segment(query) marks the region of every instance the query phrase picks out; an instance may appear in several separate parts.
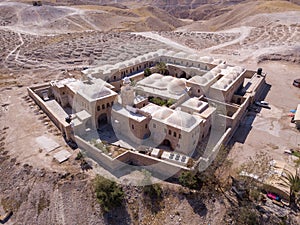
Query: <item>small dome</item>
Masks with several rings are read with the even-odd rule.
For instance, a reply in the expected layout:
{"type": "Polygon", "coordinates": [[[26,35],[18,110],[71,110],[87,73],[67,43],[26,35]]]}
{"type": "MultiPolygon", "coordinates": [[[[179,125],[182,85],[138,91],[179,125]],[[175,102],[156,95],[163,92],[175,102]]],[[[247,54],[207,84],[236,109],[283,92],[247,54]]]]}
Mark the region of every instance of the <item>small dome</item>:
{"type": "Polygon", "coordinates": [[[176,79],[176,80],[171,81],[168,86],[168,89],[171,94],[174,94],[178,95],[183,94],[186,88],[185,81],[180,79],[176,79]]]}
{"type": "Polygon", "coordinates": [[[175,79],[171,76],[164,76],[162,79],[162,81],[170,82],[175,79]]]}
{"type": "Polygon", "coordinates": [[[164,76],[163,75],[156,73],[152,74],[150,77],[153,79],[160,79],[164,76]]]}
{"type": "Polygon", "coordinates": [[[197,60],[198,59],[198,55],[194,54],[191,55],[187,57],[189,58],[187,59],[192,60],[197,60]]]}
{"type": "Polygon", "coordinates": [[[172,57],[177,53],[173,51],[169,51],[165,54],[172,57]]]}
{"type": "Polygon", "coordinates": [[[150,77],[146,77],[148,78],[145,78],[142,82],[145,84],[152,84],[156,81],[150,77]]]}
{"type": "Polygon", "coordinates": [[[217,74],[221,72],[221,69],[217,67],[214,68],[210,71],[213,72],[217,74]]]}
{"type": "Polygon", "coordinates": [[[200,61],[206,62],[209,63],[213,61],[213,58],[209,56],[203,56],[205,57],[200,57],[200,61]]]}
{"type": "Polygon", "coordinates": [[[193,116],[187,113],[180,111],[176,110],[167,120],[167,122],[174,125],[185,128],[189,128],[193,126],[197,121],[193,116]]]}
{"type": "Polygon", "coordinates": [[[210,80],[214,78],[215,76],[213,73],[209,72],[207,73],[202,77],[204,77],[208,80],[210,80]]]}
{"type": "Polygon", "coordinates": [[[157,87],[167,87],[168,86],[168,82],[160,80],[157,80],[154,85],[157,87]]]}
{"type": "Polygon", "coordinates": [[[203,104],[202,102],[195,98],[190,98],[192,99],[188,100],[187,104],[192,107],[198,108],[199,107],[203,104]]]}
{"type": "Polygon", "coordinates": [[[204,77],[202,76],[195,76],[191,78],[190,81],[201,84],[203,84],[207,83],[208,80],[204,77]]]}
{"type": "Polygon", "coordinates": [[[226,69],[227,67],[227,65],[225,64],[221,64],[217,67],[221,69],[226,69]]]}
{"type": "Polygon", "coordinates": [[[179,52],[175,54],[174,57],[181,58],[186,58],[187,54],[184,52],[179,52]]]}
{"type": "Polygon", "coordinates": [[[123,79],[123,83],[126,84],[130,84],[131,83],[130,78],[126,77],[123,79]]]}

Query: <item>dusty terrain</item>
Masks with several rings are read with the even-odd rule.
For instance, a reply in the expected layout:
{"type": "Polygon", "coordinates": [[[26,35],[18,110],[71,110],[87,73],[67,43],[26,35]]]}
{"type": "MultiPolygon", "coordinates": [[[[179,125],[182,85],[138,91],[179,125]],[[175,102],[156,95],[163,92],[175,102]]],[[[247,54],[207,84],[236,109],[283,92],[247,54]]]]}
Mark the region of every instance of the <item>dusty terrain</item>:
{"type": "MultiPolygon", "coordinates": [[[[201,193],[189,194],[178,185],[162,182],[164,198],[156,210],[150,209],[140,190],[130,184],[131,178],[142,177],[141,173],[135,172],[120,178],[126,193],[124,206],[108,214],[103,213],[96,201],[91,186],[91,179],[98,173],[113,176],[94,163],[92,171],[82,172],[79,162],[75,160],[78,150],[72,150],[65,143],[58,130],[27,96],[26,87],[34,84],[67,77],[80,77],[80,70],[86,67],[108,63],[112,64],[140,54],[162,48],[175,49],[225,59],[230,64],[234,64],[255,70],[261,66],[266,73],[269,90],[265,99],[271,104],[271,110],[263,109],[257,114],[250,111],[233,138],[233,147],[229,155],[233,162],[232,173],[257,152],[264,151],[274,159],[284,159],[293,164],[293,159],[283,154],[284,149],[297,148],[300,143],[299,133],[290,122],[289,110],[294,109],[299,102],[300,94],[299,90],[291,85],[294,78],[300,78],[299,53],[300,34],[299,7],[289,2],[276,2],[272,4],[266,1],[238,3],[216,9],[212,8],[210,13],[200,16],[201,10],[216,6],[198,6],[195,1],[189,1],[193,6],[191,10],[177,11],[170,6],[167,11],[183,18],[191,18],[192,15],[210,20],[193,22],[180,20],[163,11],[167,6],[159,5],[161,9],[145,6],[139,6],[124,0],[121,5],[98,6],[86,5],[47,5],[37,8],[27,4],[1,1],[0,6],[0,168],[1,173],[0,190],[0,215],[6,210],[13,210],[13,217],[5,224],[223,224],[229,205],[225,199],[213,196],[202,196],[201,193]],[[60,147],[49,153],[41,149],[36,140],[41,134],[58,143],[60,147]],[[63,148],[73,154],[68,161],[58,165],[52,156],[63,148]],[[245,4],[252,9],[248,11],[245,4]]],[[[109,2],[101,1],[103,5],[109,2]]]]}

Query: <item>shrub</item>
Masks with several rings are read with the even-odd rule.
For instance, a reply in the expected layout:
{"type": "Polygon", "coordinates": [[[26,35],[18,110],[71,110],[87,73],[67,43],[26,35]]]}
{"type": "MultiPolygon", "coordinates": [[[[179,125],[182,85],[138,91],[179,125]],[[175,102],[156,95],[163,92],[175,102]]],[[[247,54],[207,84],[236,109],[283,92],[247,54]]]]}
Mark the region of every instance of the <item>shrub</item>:
{"type": "Polygon", "coordinates": [[[103,210],[107,212],[111,210],[113,208],[121,205],[123,200],[124,194],[123,190],[122,189],[117,183],[99,175],[98,174],[94,180],[94,187],[97,199],[103,210]]]}
{"type": "Polygon", "coordinates": [[[151,75],[152,73],[150,69],[148,68],[147,67],[144,71],[144,76],[147,77],[151,75]]]}
{"type": "Polygon", "coordinates": [[[193,174],[189,171],[185,172],[182,172],[180,176],[179,175],[179,180],[180,184],[191,189],[197,189],[199,185],[199,180],[197,176],[193,174]]]}
{"type": "Polygon", "coordinates": [[[150,197],[152,199],[160,199],[162,196],[162,189],[160,185],[156,183],[154,184],[148,185],[143,187],[143,189],[144,193],[150,197]]]}
{"type": "Polygon", "coordinates": [[[79,160],[83,158],[84,157],[82,153],[80,152],[79,152],[76,157],[75,160],[79,160]]]}

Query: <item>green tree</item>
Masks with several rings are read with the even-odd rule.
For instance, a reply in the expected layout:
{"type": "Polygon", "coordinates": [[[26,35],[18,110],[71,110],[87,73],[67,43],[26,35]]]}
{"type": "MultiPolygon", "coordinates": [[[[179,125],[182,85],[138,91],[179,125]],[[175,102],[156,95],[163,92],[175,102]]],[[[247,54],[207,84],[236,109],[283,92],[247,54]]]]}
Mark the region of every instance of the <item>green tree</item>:
{"type": "Polygon", "coordinates": [[[157,63],[155,67],[156,71],[159,71],[157,72],[163,75],[167,75],[168,71],[166,64],[164,62],[161,62],[157,63]]]}
{"type": "Polygon", "coordinates": [[[107,212],[111,210],[113,208],[121,205],[123,200],[124,194],[124,193],[121,187],[115,182],[105,178],[105,177],[98,175],[97,175],[93,183],[94,183],[94,187],[97,199],[103,210],[107,212]]]}
{"type": "Polygon", "coordinates": [[[289,188],[289,194],[290,198],[289,201],[291,208],[296,209],[297,209],[296,200],[296,192],[297,194],[300,190],[300,177],[296,170],[296,174],[292,174],[292,173],[286,170],[285,172],[286,176],[282,177],[281,176],[282,183],[280,183],[284,186],[289,188]]]}
{"type": "Polygon", "coordinates": [[[150,69],[148,68],[147,67],[144,71],[144,76],[147,77],[151,75],[152,73],[150,69]]]}

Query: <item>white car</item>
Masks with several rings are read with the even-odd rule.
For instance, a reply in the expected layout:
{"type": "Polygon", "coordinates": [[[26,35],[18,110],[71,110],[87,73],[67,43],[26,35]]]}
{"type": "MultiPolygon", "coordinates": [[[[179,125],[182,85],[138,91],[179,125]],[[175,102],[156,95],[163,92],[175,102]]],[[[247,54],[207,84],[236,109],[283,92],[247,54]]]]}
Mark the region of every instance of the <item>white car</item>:
{"type": "Polygon", "coordinates": [[[265,101],[256,101],[255,104],[259,106],[269,108],[269,103],[265,101]]]}

